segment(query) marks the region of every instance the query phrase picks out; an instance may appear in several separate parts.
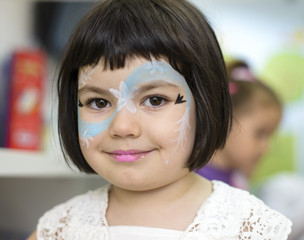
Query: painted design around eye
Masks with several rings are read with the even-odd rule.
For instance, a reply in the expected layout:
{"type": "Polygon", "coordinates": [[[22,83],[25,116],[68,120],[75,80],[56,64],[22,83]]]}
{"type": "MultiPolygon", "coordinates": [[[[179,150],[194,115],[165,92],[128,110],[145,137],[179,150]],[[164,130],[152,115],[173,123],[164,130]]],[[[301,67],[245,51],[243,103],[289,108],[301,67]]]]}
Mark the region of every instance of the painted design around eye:
{"type": "MultiPolygon", "coordinates": [[[[144,64],[135,69],[127,78],[126,80],[120,83],[119,90],[113,88],[109,89],[110,93],[118,99],[118,106],[114,113],[107,119],[98,123],[83,121],[81,118],[79,111],[80,107],[78,109],[78,121],[80,137],[84,139],[87,146],[88,146],[86,139],[88,140],[92,140],[94,136],[99,134],[108,128],[112,120],[115,116],[123,107],[127,107],[130,112],[134,113],[136,112],[136,108],[132,100],[138,91],[138,87],[146,82],[157,81],[161,80],[178,86],[186,90],[186,100],[183,100],[183,96],[179,94],[177,98],[177,103],[186,103],[186,111],[180,120],[176,123],[178,126],[176,130],[179,134],[177,139],[172,141],[177,142],[176,150],[181,146],[183,150],[183,142],[187,141],[186,134],[187,128],[191,128],[189,124],[189,118],[191,107],[191,91],[184,77],[174,69],[173,69],[171,65],[165,62],[157,61],[152,61],[144,64]]],[[[89,76],[88,72],[85,76],[89,76]]],[[[93,74],[90,71],[90,76],[93,74]]]]}
{"type": "Polygon", "coordinates": [[[89,146],[89,140],[93,140],[93,137],[89,135],[88,134],[88,130],[85,130],[81,136],[80,137],[81,142],[82,146],[86,146],[88,150],[89,146]]]}
{"type": "Polygon", "coordinates": [[[181,96],[180,93],[179,93],[175,102],[175,104],[180,104],[186,102],[186,100],[183,100],[183,97],[185,96],[181,96]]]}
{"type": "Polygon", "coordinates": [[[133,113],[137,112],[136,111],[136,108],[132,100],[135,94],[137,89],[130,91],[128,87],[125,83],[126,82],[121,82],[119,91],[113,88],[111,88],[109,89],[110,93],[118,99],[118,104],[117,111],[120,111],[125,105],[129,111],[133,113]]]}

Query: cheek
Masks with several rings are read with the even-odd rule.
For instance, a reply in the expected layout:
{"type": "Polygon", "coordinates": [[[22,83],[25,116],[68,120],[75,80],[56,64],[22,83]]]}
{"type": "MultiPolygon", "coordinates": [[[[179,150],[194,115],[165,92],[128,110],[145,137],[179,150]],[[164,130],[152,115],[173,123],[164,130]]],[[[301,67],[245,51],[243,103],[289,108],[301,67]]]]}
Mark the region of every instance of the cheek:
{"type": "Polygon", "coordinates": [[[79,136],[79,143],[81,151],[86,161],[88,161],[93,158],[89,157],[94,155],[97,150],[98,152],[100,142],[104,139],[104,137],[105,133],[102,133],[96,136],[84,139],[83,137],[79,136]]]}
{"type": "Polygon", "coordinates": [[[248,141],[248,137],[247,137],[241,132],[234,130],[233,130],[229,136],[229,137],[227,140],[225,148],[226,151],[229,155],[232,161],[244,161],[248,153],[248,147],[250,144],[248,141]]]}
{"type": "Polygon", "coordinates": [[[251,136],[249,136],[245,134],[239,134],[241,135],[237,136],[235,140],[233,145],[233,149],[231,149],[232,160],[234,163],[235,167],[244,172],[246,172],[252,168],[254,164],[255,160],[257,156],[257,151],[256,146],[251,136]]]}
{"type": "Polygon", "coordinates": [[[88,143],[84,142],[79,136],[79,143],[81,151],[83,155],[87,162],[88,159],[91,159],[87,157],[89,156],[91,151],[93,148],[94,143],[94,139],[90,141],[86,142],[88,143]]]}
{"type": "Polygon", "coordinates": [[[169,115],[165,116],[167,117],[159,118],[146,118],[146,120],[143,120],[142,128],[143,130],[143,135],[145,135],[145,132],[147,137],[151,136],[153,140],[162,147],[162,146],[166,146],[167,147],[171,145],[174,146],[176,145],[176,141],[178,137],[180,134],[178,120],[180,119],[177,119],[169,115]]]}
{"type": "Polygon", "coordinates": [[[185,108],[181,109],[178,107],[176,107],[175,111],[171,111],[165,115],[159,118],[153,118],[151,117],[150,121],[144,121],[146,126],[142,129],[146,129],[146,133],[148,133],[148,136],[153,136],[153,140],[162,148],[167,149],[166,154],[174,154],[177,152],[181,153],[185,158],[185,154],[191,153],[194,144],[195,136],[196,123],[195,116],[195,112],[193,109],[188,116],[187,122],[183,122],[183,118],[185,113],[185,108]]]}
{"type": "Polygon", "coordinates": [[[107,160],[102,153],[102,147],[104,146],[103,142],[104,144],[106,137],[104,132],[103,134],[99,134],[99,135],[94,137],[93,140],[89,141],[89,146],[83,145],[81,145],[81,140],[80,143],[80,147],[84,158],[90,167],[96,171],[99,175],[103,176],[104,173],[103,170],[108,168],[104,166],[107,166],[108,162],[107,160]]]}

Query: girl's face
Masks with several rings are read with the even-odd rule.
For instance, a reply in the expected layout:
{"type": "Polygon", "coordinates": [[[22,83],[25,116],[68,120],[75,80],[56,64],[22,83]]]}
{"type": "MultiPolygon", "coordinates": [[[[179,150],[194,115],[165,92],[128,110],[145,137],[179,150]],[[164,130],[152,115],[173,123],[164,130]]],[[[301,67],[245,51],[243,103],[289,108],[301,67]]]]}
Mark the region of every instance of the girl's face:
{"type": "Polygon", "coordinates": [[[93,68],[87,67],[79,70],[79,97],[78,118],[79,136],[81,149],[84,157],[90,166],[102,177],[116,186],[130,190],[149,190],[163,186],[179,180],[188,173],[188,169],[184,167],[192,151],[195,137],[195,107],[192,94],[184,78],[165,61],[156,61],[150,62],[140,58],[128,60],[124,68],[115,70],[103,69],[102,63],[93,68]]]}
{"type": "Polygon", "coordinates": [[[278,125],[281,118],[281,112],[279,108],[274,106],[264,107],[259,106],[251,112],[236,116],[237,121],[235,121],[230,135],[223,150],[224,156],[228,165],[232,169],[236,169],[240,171],[248,177],[251,176],[258,162],[261,158],[268,148],[270,137],[278,125]]]}

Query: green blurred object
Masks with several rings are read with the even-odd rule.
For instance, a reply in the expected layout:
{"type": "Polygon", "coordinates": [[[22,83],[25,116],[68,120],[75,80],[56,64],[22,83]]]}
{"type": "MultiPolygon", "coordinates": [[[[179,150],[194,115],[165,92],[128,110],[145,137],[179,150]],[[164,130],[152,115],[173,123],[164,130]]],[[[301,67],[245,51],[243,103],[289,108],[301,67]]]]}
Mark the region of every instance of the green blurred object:
{"type": "Polygon", "coordinates": [[[298,100],[303,95],[304,89],[304,56],[299,53],[295,52],[287,52],[285,53],[279,53],[272,57],[270,59],[266,65],[263,72],[261,74],[261,78],[275,90],[279,94],[282,99],[284,103],[291,102],[298,100]]]}
{"type": "Polygon", "coordinates": [[[258,165],[254,175],[251,180],[251,185],[257,185],[265,181],[269,177],[279,172],[288,172],[296,170],[296,158],[294,148],[295,150],[295,140],[294,136],[290,134],[290,135],[278,133],[272,137],[268,153],[260,160],[260,164],[258,165]]]}

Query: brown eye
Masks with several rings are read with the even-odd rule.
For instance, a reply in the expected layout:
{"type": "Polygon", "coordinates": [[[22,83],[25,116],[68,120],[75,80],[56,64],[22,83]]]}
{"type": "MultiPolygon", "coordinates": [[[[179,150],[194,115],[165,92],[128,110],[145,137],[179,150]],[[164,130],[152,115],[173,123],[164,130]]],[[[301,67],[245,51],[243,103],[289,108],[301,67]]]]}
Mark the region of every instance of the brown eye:
{"type": "Polygon", "coordinates": [[[158,97],[153,97],[149,98],[149,103],[153,106],[157,106],[161,105],[161,104],[163,100],[162,98],[158,97]]]}
{"type": "Polygon", "coordinates": [[[107,106],[108,102],[102,99],[98,100],[97,99],[95,103],[98,108],[103,108],[107,106]]]}
{"type": "Polygon", "coordinates": [[[87,104],[92,108],[95,109],[101,109],[106,108],[111,106],[111,105],[107,100],[103,99],[92,99],[90,100],[89,100],[87,104]]]}
{"type": "Polygon", "coordinates": [[[145,101],[144,100],[143,105],[150,107],[159,107],[164,105],[167,101],[164,97],[160,96],[150,96],[152,97],[147,97],[145,101]]]}

